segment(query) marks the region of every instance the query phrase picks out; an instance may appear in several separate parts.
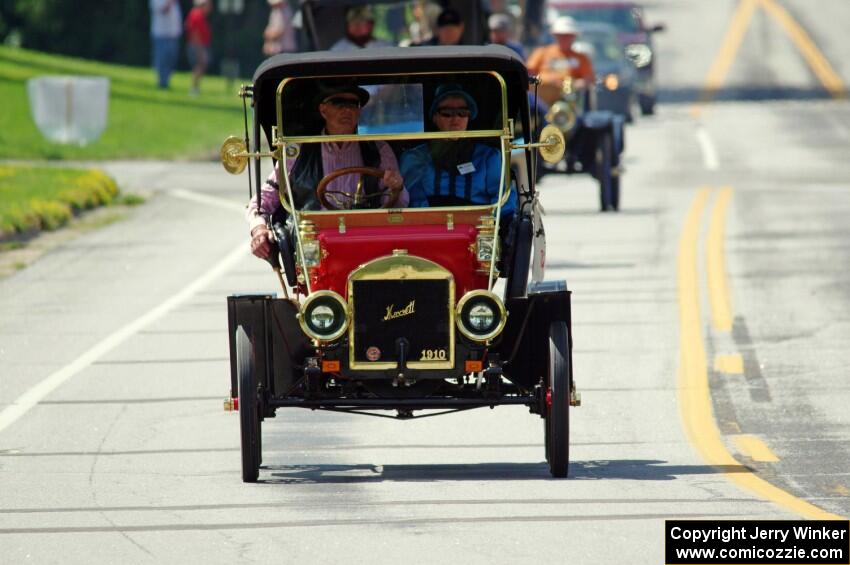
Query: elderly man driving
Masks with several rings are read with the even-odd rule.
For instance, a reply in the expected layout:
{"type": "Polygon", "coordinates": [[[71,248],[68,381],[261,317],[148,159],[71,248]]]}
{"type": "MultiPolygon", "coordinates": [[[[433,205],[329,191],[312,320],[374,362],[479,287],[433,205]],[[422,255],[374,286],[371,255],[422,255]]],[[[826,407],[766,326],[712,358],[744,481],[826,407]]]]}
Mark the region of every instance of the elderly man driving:
{"type": "MultiPolygon", "coordinates": [[[[394,153],[385,142],[335,142],[302,144],[298,157],[285,161],[295,203],[296,209],[317,210],[323,208],[316,197],[316,188],[322,178],[339,169],[353,167],[373,167],[384,171],[382,178],[365,177],[363,181],[366,195],[380,195],[380,200],[374,198],[370,200],[372,206],[377,207],[387,203],[394,193],[399,193],[394,207],[406,207],[409,201],[394,153]]],[[[324,121],[323,135],[347,135],[356,134],[361,108],[368,103],[370,96],[366,90],[353,83],[320,88],[314,100],[316,109],[324,121]]],[[[259,209],[255,198],[249,203],[247,215],[250,226],[252,253],[261,258],[268,258],[271,252],[271,235],[268,224],[271,217],[280,206],[279,180],[276,167],[261,190],[261,200],[259,209]]],[[[327,186],[328,192],[353,196],[358,189],[359,177],[349,174],[334,179],[327,186]]]]}

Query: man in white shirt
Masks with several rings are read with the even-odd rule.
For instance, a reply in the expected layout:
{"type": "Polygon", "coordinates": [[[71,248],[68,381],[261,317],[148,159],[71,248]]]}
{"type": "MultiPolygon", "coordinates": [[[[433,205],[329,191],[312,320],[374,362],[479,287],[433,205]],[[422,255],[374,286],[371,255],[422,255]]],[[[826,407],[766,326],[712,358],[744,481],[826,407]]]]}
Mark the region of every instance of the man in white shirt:
{"type": "Polygon", "coordinates": [[[179,39],[182,33],[183,23],[181,9],[178,0],[148,0],[151,14],[151,36],[152,42],[153,64],[157,74],[159,88],[168,89],[170,76],[176,66],[179,50],[179,39]]]}

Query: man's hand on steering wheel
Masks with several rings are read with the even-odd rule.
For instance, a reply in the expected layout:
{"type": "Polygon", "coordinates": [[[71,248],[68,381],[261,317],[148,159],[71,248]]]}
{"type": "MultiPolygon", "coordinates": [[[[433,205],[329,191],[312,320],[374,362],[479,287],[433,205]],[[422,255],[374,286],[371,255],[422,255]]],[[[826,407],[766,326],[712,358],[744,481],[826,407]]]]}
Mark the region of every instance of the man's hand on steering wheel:
{"type": "Polygon", "coordinates": [[[382,180],[383,184],[392,191],[395,192],[400,191],[403,186],[403,178],[397,170],[386,169],[384,173],[382,180]]]}

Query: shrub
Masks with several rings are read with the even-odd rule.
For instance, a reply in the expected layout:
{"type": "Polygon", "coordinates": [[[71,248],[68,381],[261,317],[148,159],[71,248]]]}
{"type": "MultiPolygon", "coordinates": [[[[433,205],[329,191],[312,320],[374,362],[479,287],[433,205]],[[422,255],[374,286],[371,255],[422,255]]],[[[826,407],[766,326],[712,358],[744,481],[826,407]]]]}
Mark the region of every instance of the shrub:
{"type": "Polygon", "coordinates": [[[73,215],[84,210],[112,203],[118,193],[118,188],[114,180],[100,170],[72,170],[46,167],[0,166],[0,237],[6,234],[19,233],[40,229],[53,230],[65,225],[73,215]]]}
{"type": "Polygon", "coordinates": [[[39,228],[47,230],[54,230],[66,224],[72,218],[72,212],[69,205],[61,202],[36,199],[30,200],[30,211],[36,216],[39,228]]]}

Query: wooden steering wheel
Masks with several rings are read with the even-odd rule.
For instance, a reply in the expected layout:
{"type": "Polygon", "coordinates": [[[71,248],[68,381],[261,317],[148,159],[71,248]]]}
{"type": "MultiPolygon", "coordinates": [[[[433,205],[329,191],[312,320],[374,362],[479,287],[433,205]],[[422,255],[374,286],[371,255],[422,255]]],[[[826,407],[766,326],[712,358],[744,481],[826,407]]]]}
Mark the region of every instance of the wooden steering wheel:
{"type": "Polygon", "coordinates": [[[385,170],[369,167],[345,167],[323,176],[316,189],[317,198],[325,209],[351,209],[359,206],[364,201],[375,198],[389,195],[387,202],[383,203],[379,208],[391,208],[396,204],[402,187],[394,190],[386,187],[382,190],[370,195],[352,193],[341,191],[327,191],[327,185],[338,177],[350,174],[363,174],[379,178],[384,176],[385,170]],[[341,206],[340,198],[347,200],[351,204],[348,208],[341,206]],[[330,194],[333,198],[334,204],[327,199],[330,194]]]}

